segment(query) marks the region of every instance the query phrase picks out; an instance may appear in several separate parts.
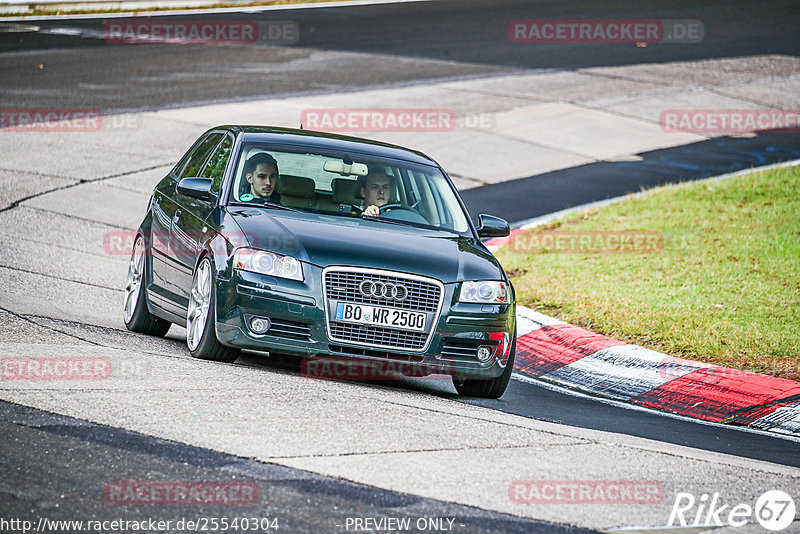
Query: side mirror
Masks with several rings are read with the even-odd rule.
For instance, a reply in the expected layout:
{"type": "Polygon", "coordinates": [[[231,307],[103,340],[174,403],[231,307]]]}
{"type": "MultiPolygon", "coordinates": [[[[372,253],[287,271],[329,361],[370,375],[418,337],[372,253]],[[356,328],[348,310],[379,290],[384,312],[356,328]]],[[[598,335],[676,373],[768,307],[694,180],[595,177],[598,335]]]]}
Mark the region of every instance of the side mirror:
{"type": "Polygon", "coordinates": [[[197,177],[188,177],[181,179],[177,186],[178,193],[201,200],[210,201],[212,198],[211,188],[213,184],[213,180],[209,178],[197,177]]]}
{"type": "Polygon", "coordinates": [[[510,228],[508,222],[501,218],[480,213],[479,218],[478,236],[482,238],[505,237],[510,234],[510,228]]]}

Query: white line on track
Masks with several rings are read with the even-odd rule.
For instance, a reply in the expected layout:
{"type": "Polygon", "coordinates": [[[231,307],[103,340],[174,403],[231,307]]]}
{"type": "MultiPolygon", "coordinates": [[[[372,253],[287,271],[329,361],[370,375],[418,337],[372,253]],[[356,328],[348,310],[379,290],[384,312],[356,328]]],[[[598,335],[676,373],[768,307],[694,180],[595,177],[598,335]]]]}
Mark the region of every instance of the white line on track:
{"type": "MultiPolygon", "coordinates": [[[[134,11],[109,13],[75,14],[28,16],[0,17],[0,23],[9,22],[34,21],[49,21],[69,19],[78,19],[83,20],[131,17],[152,17],[186,15],[217,14],[232,13],[255,13],[304,9],[312,9],[367,6],[374,5],[410,3],[415,2],[430,2],[434,0],[355,0],[347,1],[320,2],[301,4],[288,4],[257,6],[216,8],[204,9],[203,8],[179,10],[145,11],[134,11]]],[[[31,1],[30,4],[35,4],[40,8],[48,4],[31,1]]],[[[153,1],[153,7],[164,6],[163,2],[153,1]]],[[[15,4],[24,4],[29,2],[15,2],[15,4]]],[[[0,2],[0,5],[9,4],[8,2],[0,2]]],[[[126,4],[123,0],[120,4],[126,4]]],[[[130,2],[140,4],[142,2],[130,2]]],[[[59,4],[57,0],[52,1],[59,4]]]]}

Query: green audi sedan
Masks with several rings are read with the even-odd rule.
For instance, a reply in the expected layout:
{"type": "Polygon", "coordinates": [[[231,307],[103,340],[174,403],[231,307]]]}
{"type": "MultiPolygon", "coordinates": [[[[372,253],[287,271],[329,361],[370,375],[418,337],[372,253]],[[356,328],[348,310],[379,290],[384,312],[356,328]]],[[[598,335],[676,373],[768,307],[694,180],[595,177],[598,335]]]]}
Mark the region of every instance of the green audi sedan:
{"type": "Polygon", "coordinates": [[[185,326],[188,348],[193,357],[232,363],[242,349],[323,361],[384,365],[400,364],[414,376],[448,374],[461,395],[496,398],[504,394],[513,368],[516,335],[514,290],[501,266],[480,239],[509,235],[509,224],[495,216],[479,215],[480,226],[475,228],[451,180],[437,163],[420,152],[364,139],[292,129],[249,126],[220,126],[205,132],[155,188],[135,239],[127,278],[124,307],[124,321],[129,330],[163,337],[172,323],[185,326]]]}

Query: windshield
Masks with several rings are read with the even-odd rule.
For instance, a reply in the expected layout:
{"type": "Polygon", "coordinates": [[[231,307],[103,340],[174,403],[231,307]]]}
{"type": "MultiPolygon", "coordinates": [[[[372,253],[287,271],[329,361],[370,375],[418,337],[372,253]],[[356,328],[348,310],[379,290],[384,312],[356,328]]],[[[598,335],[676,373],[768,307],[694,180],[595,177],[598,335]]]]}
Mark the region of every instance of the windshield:
{"type": "Polygon", "coordinates": [[[469,230],[467,217],[445,176],[437,168],[389,159],[325,154],[302,150],[289,152],[287,148],[275,149],[261,143],[244,143],[236,166],[230,197],[232,202],[260,205],[277,205],[316,213],[335,214],[345,217],[372,217],[376,219],[426,227],[432,227],[463,233],[469,230]]]}

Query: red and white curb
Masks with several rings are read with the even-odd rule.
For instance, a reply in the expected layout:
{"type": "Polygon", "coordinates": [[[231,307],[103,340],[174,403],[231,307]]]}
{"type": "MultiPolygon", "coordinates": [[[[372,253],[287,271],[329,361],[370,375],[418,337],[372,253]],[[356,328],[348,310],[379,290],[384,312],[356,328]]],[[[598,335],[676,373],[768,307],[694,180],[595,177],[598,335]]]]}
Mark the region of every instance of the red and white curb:
{"type": "MultiPolygon", "coordinates": [[[[515,369],[518,374],[528,378],[604,398],[708,421],[737,425],[800,437],[800,382],[674,357],[602,335],[577,327],[522,306],[517,306],[517,341],[515,369]]],[[[597,207],[620,200],[610,199],[600,203],[574,208],[529,221],[521,228],[514,229],[509,237],[489,241],[486,245],[495,250],[506,244],[516,234],[561,217],[571,211],[597,207]]],[[[714,180],[760,170],[799,164],[795,161],[740,172],[709,179],[714,180]]]]}
{"type": "Polygon", "coordinates": [[[589,331],[555,319],[519,305],[517,311],[518,331],[515,370],[523,376],[597,396],[715,422],[733,424],[800,437],[800,382],[673,357],[589,331]]]}

